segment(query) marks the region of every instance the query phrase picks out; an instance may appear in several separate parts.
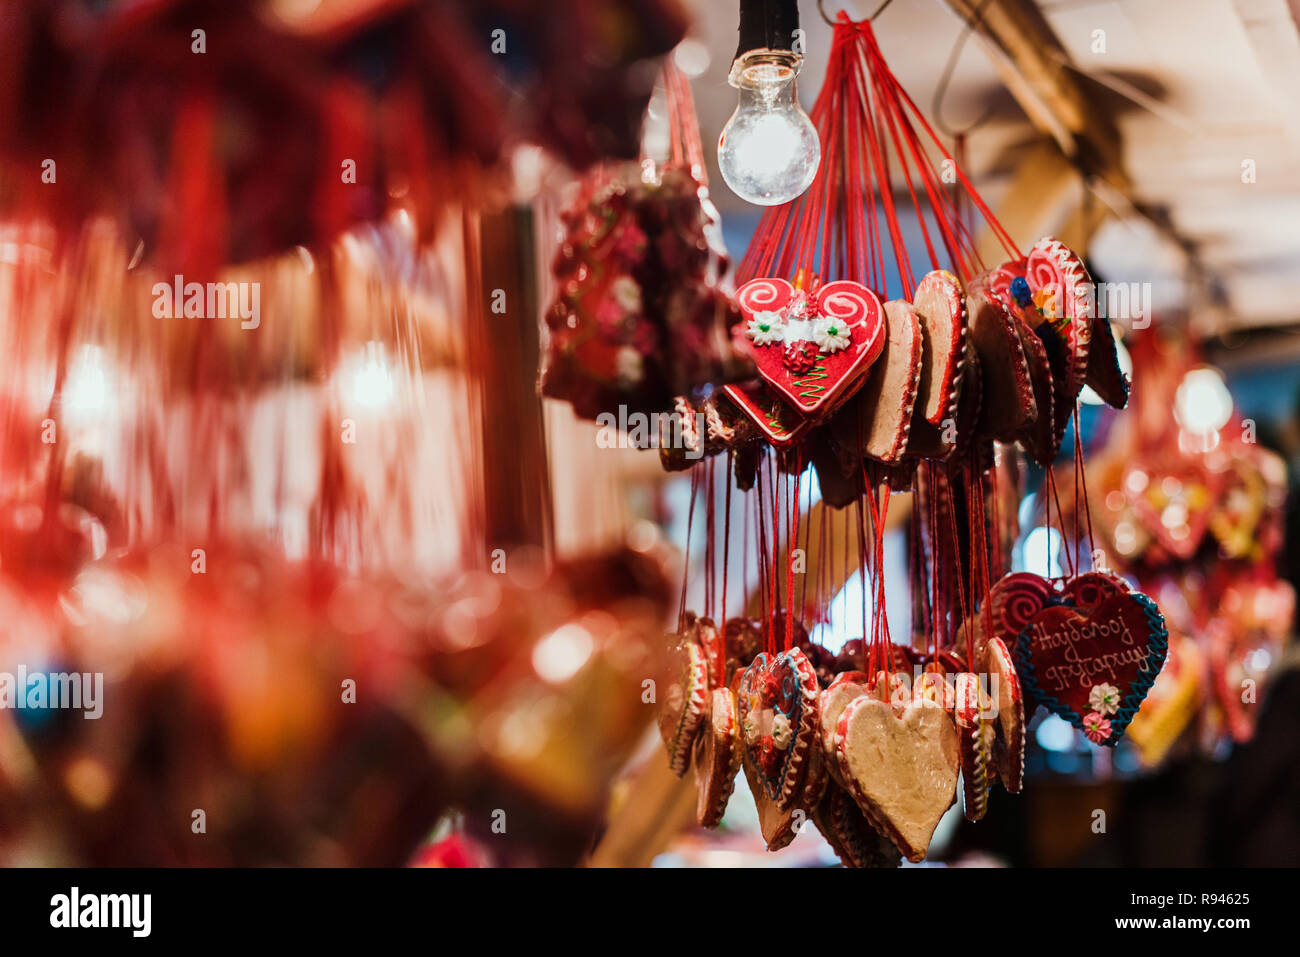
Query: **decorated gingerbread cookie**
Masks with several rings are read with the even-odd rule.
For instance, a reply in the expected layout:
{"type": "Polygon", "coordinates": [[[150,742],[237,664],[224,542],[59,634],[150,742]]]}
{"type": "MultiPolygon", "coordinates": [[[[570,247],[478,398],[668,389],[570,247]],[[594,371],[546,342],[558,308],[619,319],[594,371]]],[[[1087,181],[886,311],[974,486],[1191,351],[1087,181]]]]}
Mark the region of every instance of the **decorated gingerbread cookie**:
{"type": "Polygon", "coordinates": [[[739,713],[745,752],[768,796],[782,809],[790,807],[802,796],[808,775],[810,753],[818,743],[818,708],[820,689],[814,668],[803,653],[796,648],[777,655],[759,654],[744,673],[739,686],[739,713]]]}
{"type": "Polygon", "coordinates": [[[761,772],[753,763],[749,751],[742,747],[742,766],[758,811],[760,830],[769,851],[777,851],[788,845],[794,838],[806,812],[796,807],[781,808],[769,794],[761,772]]]}
{"type": "Polygon", "coordinates": [[[1101,316],[1093,316],[1085,381],[1104,402],[1119,410],[1126,406],[1130,391],[1130,380],[1121,367],[1115,335],[1109,321],[1101,316]]]}
{"type": "MultiPolygon", "coordinates": [[[[1090,276],[1080,257],[1058,240],[1045,236],[1032,247],[1026,258],[1025,278],[1035,306],[1051,330],[1059,336],[1068,357],[1066,382],[1071,398],[1071,407],[1085,381],[1094,320],[1096,316],[1094,287],[1090,276]]],[[[1013,288],[1013,296],[1019,291],[1013,288]]]]}
{"type": "Polygon", "coordinates": [[[1076,608],[1067,598],[1048,606],[1034,616],[1019,636],[1015,650],[1015,664],[1025,695],[1076,726],[1095,744],[1114,746],[1134,717],[1163,664],[1167,653],[1168,635],[1161,613],[1153,601],[1139,592],[1113,595],[1088,608],[1076,608]]]}
{"type": "Polygon", "coordinates": [[[1009,648],[1014,645],[1020,634],[1032,619],[1057,597],[1051,582],[1041,576],[1027,572],[1010,573],[995,582],[987,599],[992,608],[993,634],[1002,638],[1009,648]]]}
{"type": "MultiPolygon", "coordinates": [[[[781,397],[778,393],[761,380],[751,380],[743,383],[728,385],[723,390],[730,402],[750,419],[767,442],[775,448],[789,447],[798,441],[814,424],[813,420],[803,415],[781,397]]],[[[737,484],[743,491],[753,487],[753,479],[741,473],[741,461],[738,454],[736,462],[737,484]]],[[[756,469],[757,460],[753,464],[756,469]]]]}
{"type": "Polygon", "coordinates": [[[1061,585],[1061,596],[1066,599],[1075,607],[1081,609],[1091,608],[1107,598],[1128,593],[1131,589],[1125,580],[1108,572],[1090,571],[1079,574],[1068,579],[1061,585]]]}
{"type": "Polygon", "coordinates": [[[814,822],[845,867],[863,868],[872,867],[898,867],[902,858],[893,843],[878,832],[845,789],[832,783],[814,811],[814,822]]]}
{"type": "Polygon", "coordinates": [[[976,282],[967,290],[971,340],[983,374],[983,398],[978,430],[980,434],[1003,441],[1013,441],[1034,421],[1038,414],[1030,372],[1014,319],[1004,302],[984,284],[976,282]]]}
{"type": "Polygon", "coordinates": [[[923,342],[920,323],[913,305],[902,300],[889,300],[884,306],[887,329],[886,344],[854,401],[854,407],[846,410],[845,417],[858,433],[852,440],[865,454],[880,461],[890,463],[900,460],[906,448],[922,367],[923,342]]]}
{"type": "Polygon", "coordinates": [[[1036,413],[1034,420],[1023,428],[1018,439],[1031,459],[1041,465],[1050,466],[1055,460],[1063,435],[1063,428],[1058,432],[1058,418],[1054,413],[1055,388],[1051,366],[1045,345],[1034,330],[1030,327],[1013,311],[1016,316],[1017,330],[1026,359],[1035,399],[1036,413]]]}
{"type": "Polygon", "coordinates": [[[682,636],[675,641],[668,653],[667,670],[669,682],[665,690],[659,713],[659,727],[669,758],[670,767],[677,776],[683,776],[689,766],[693,745],[708,706],[708,673],[704,655],[698,644],[688,636],[682,636]]]}
{"type": "Polygon", "coordinates": [[[1001,638],[993,637],[986,646],[985,669],[990,681],[990,693],[994,695],[997,705],[995,751],[995,762],[998,775],[1008,793],[1016,794],[1022,790],[1025,746],[1025,712],[1022,690],[1010,650],[1001,638]]]}
{"type": "Polygon", "coordinates": [[[962,370],[955,417],[944,418],[936,427],[922,417],[914,417],[907,450],[907,458],[944,459],[968,449],[976,437],[984,399],[983,372],[978,356],[969,344],[962,370]]]}
{"type": "Polygon", "coordinates": [[[927,274],[918,285],[913,300],[922,331],[923,350],[917,400],[917,413],[934,427],[941,428],[944,420],[955,420],[967,347],[967,317],[965,300],[960,283],[955,276],[945,270],[936,270],[927,274]]]}
{"type": "Polygon", "coordinates": [[[918,861],[924,858],[936,825],[955,799],[959,765],[957,733],[948,711],[915,701],[900,716],[872,695],[865,695],[852,700],[841,714],[836,741],[841,777],[860,808],[909,860],[918,861]]]}
{"type": "Polygon", "coordinates": [[[867,692],[865,674],[850,672],[836,678],[828,688],[822,692],[819,711],[820,719],[820,741],[824,754],[830,758],[828,770],[833,778],[839,779],[838,761],[835,755],[835,739],[840,715],[849,702],[867,692]],[[861,675],[862,681],[854,681],[846,675],[861,675]]]}
{"type": "Polygon", "coordinates": [[[969,821],[981,820],[987,810],[995,729],[992,710],[976,673],[962,672],[954,676],[955,705],[953,712],[958,733],[959,753],[962,774],[964,814],[969,821]]]}
{"type": "Polygon", "coordinates": [[[884,312],[876,295],[860,283],[843,280],[826,283],[810,294],[782,279],[754,279],[739,287],[736,298],[746,322],[745,331],[752,345],[759,373],[792,406],[805,416],[820,417],[830,412],[851,395],[883,349],[886,336],[884,312]]]}
{"type": "Polygon", "coordinates": [[[696,782],[698,790],[697,821],[703,827],[715,827],[720,822],[732,792],[741,761],[738,715],[735,695],[725,687],[712,691],[710,714],[697,738],[694,758],[696,782]]]}

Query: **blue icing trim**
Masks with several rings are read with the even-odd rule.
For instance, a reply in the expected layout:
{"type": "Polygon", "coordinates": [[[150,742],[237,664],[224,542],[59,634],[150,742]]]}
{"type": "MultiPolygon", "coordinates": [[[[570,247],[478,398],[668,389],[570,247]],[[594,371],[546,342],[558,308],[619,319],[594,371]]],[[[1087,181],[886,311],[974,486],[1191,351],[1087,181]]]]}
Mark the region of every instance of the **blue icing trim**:
{"type": "MultiPolygon", "coordinates": [[[[1163,665],[1168,652],[1168,632],[1162,614],[1154,601],[1140,592],[1132,591],[1128,595],[1140,603],[1150,628],[1144,669],[1139,674],[1115,715],[1111,716],[1111,735],[1101,745],[1114,747],[1137,713],[1163,665]]],[[[1016,638],[1015,659],[1019,678],[1026,695],[1078,728],[1084,730],[1082,717],[1054,696],[1047,694],[1038,684],[1030,652],[1030,624],[1016,638]]],[[[1073,608],[1075,604],[1066,597],[1051,603],[1073,608]]]]}

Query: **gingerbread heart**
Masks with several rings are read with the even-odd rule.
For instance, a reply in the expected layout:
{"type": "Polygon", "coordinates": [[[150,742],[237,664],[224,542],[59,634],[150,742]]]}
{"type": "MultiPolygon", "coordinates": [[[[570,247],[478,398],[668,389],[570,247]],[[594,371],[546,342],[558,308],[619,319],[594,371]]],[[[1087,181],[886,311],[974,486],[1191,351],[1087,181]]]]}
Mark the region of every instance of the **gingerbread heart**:
{"type": "Polygon", "coordinates": [[[1021,633],[1038,613],[1056,600],[1057,596],[1051,582],[1041,576],[1027,572],[1018,572],[1006,575],[993,584],[987,600],[992,610],[993,635],[1001,637],[1008,647],[1013,646],[1021,633]]]}
{"type": "Polygon", "coordinates": [[[1065,424],[1054,411],[1056,387],[1046,347],[1037,334],[1016,313],[1015,318],[1018,333],[1024,352],[1035,399],[1036,413],[1034,420],[1022,429],[1019,438],[1020,443],[1032,460],[1041,465],[1050,466],[1056,458],[1064,432],[1065,424]]]}
{"type": "Polygon", "coordinates": [[[751,760],[749,751],[742,747],[742,765],[746,779],[754,799],[759,818],[760,830],[769,851],[776,851],[788,845],[795,838],[803,814],[802,810],[793,806],[783,809],[769,795],[761,773],[751,760]]]}
{"type": "MultiPolygon", "coordinates": [[[[840,431],[841,418],[846,416],[844,410],[824,426],[811,431],[803,444],[803,452],[811,462],[816,472],[823,503],[833,508],[843,508],[861,500],[866,491],[863,469],[856,448],[849,450],[849,442],[856,446],[856,435],[848,436],[848,442],[836,440],[831,433],[840,431]]],[[[857,397],[849,402],[856,414],[857,397]]]]}
{"type": "Polygon", "coordinates": [[[831,784],[813,813],[813,821],[845,867],[863,868],[872,867],[880,868],[897,867],[901,862],[901,856],[891,841],[877,831],[846,790],[839,785],[831,784]]]}
{"type": "Polygon", "coordinates": [[[759,654],[746,670],[740,681],[738,694],[739,712],[746,758],[753,765],[768,796],[782,809],[792,807],[803,794],[808,775],[810,753],[817,744],[820,687],[812,663],[796,648],[778,655],[759,654]]]}
{"type": "Polygon", "coordinates": [[[868,456],[889,463],[899,461],[906,449],[922,367],[923,342],[920,322],[912,305],[903,300],[890,300],[884,304],[888,334],[885,347],[870,371],[864,385],[855,398],[852,420],[856,427],[856,445],[868,456]]]}
{"type": "Polygon", "coordinates": [[[980,434],[1004,441],[1014,441],[1023,430],[1034,421],[1038,413],[1029,368],[1012,313],[1003,300],[984,284],[976,282],[967,290],[971,340],[983,374],[983,394],[978,430],[980,434]]]}
{"type": "Polygon", "coordinates": [[[985,671],[989,675],[990,689],[997,703],[997,717],[995,747],[995,766],[1004,787],[1009,793],[1016,794],[1022,790],[1025,748],[1025,714],[1022,688],[1014,666],[1012,653],[1002,639],[995,636],[987,642],[985,671]]]}
{"type": "Polygon", "coordinates": [[[701,647],[688,636],[674,644],[668,654],[668,669],[669,681],[659,713],[659,728],[668,753],[671,770],[679,777],[684,775],[690,764],[693,745],[708,706],[708,678],[707,663],[701,647]]]}
{"type": "Polygon", "coordinates": [[[943,459],[968,449],[977,432],[984,400],[983,372],[978,356],[973,347],[968,345],[962,369],[955,419],[943,419],[938,427],[923,418],[914,418],[908,441],[907,457],[943,459]]]}
{"type": "Polygon", "coordinates": [[[925,856],[937,824],[955,800],[959,763],[957,733],[950,715],[941,708],[919,702],[910,703],[899,717],[888,705],[869,694],[852,700],[843,711],[838,728],[836,749],[841,775],[858,805],[881,833],[886,834],[907,859],[920,862],[925,856]]]}
{"type": "Polygon", "coordinates": [[[1092,326],[1085,381],[1103,401],[1114,408],[1121,409],[1126,407],[1130,392],[1130,380],[1121,367],[1115,334],[1109,321],[1101,316],[1095,316],[1092,320],[1092,326]]]}
{"type": "MultiPolygon", "coordinates": [[[[1077,397],[1087,378],[1091,343],[1097,322],[1093,283],[1080,258],[1059,241],[1046,236],[1034,245],[1026,259],[1004,264],[988,274],[987,282],[990,289],[1013,308],[1018,308],[1045,345],[1052,368],[1054,387],[1054,422],[1056,431],[1062,433],[1074,410],[1077,397]]],[[[1114,396],[1106,381],[1102,381],[1103,388],[1114,396]]]]}
{"type": "Polygon", "coordinates": [[[995,730],[995,719],[991,704],[981,686],[979,676],[967,671],[954,675],[955,705],[953,711],[959,737],[959,757],[962,774],[964,815],[969,821],[981,820],[987,811],[995,730]]]}
{"type": "Polygon", "coordinates": [[[835,755],[836,739],[839,718],[848,703],[867,692],[865,673],[846,672],[836,678],[826,690],[822,692],[819,705],[820,725],[820,741],[825,755],[830,759],[828,768],[831,777],[840,782],[838,760],[835,755]],[[856,681],[844,675],[861,675],[861,681],[856,681]]]}
{"type": "Polygon", "coordinates": [[[801,414],[761,380],[751,380],[738,384],[724,386],[724,392],[729,400],[753,422],[770,445],[779,448],[791,446],[801,438],[815,424],[813,420],[801,414]]]}
{"type": "Polygon", "coordinates": [[[1033,246],[1025,260],[1025,278],[1039,312],[1064,343],[1069,359],[1067,381],[1072,397],[1076,397],[1085,382],[1094,320],[1096,316],[1094,287],[1090,276],[1080,257],[1058,240],[1045,236],[1033,246]]]}
{"type": "Polygon", "coordinates": [[[1161,612],[1150,598],[1137,592],[1109,596],[1090,608],[1078,609],[1066,597],[1038,612],[1017,639],[1014,662],[1025,694],[1080,729],[1096,744],[1114,746],[1136,714],[1164,662],[1168,648],[1168,634],[1161,612]]]}
{"type": "Polygon", "coordinates": [[[757,279],[745,283],[737,292],[737,300],[746,321],[746,333],[754,348],[755,362],[763,378],[798,411],[814,418],[830,412],[852,393],[884,347],[886,335],[884,312],[874,292],[859,283],[843,280],[826,283],[811,294],[782,279],[757,279]]]}
{"type": "Polygon", "coordinates": [[[694,759],[696,782],[698,790],[697,819],[700,826],[712,828],[720,822],[734,788],[741,761],[739,727],[735,695],[724,686],[713,691],[710,714],[697,738],[694,759]]]}
{"type": "Polygon", "coordinates": [[[934,427],[942,428],[944,420],[955,420],[967,347],[967,311],[961,285],[955,276],[945,270],[935,270],[923,277],[913,297],[913,303],[920,322],[923,341],[923,352],[917,400],[917,412],[934,427]]]}
{"type": "Polygon", "coordinates": [[[1091,608],[1107,598],[1128,593],[1131,589],[1125,580],[1107,572],[1089,571],[1074,576],[1064,581],[1060,594],[1077,608],[1091,608]]]}

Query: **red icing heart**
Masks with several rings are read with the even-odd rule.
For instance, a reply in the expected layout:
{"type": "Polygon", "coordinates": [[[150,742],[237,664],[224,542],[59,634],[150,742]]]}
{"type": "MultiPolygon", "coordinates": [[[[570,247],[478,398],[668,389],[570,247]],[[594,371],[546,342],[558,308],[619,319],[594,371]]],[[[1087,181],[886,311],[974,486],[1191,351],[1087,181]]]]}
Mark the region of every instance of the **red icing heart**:
{"type": "Polygon", "coordinates": [[[1152,600],[1138,592],[1112,595],[1088,609],[1077,609],[1068,598],[1042,609],[1019,635],[1015,649],[1016,667],[1025,695],[1082,730],[1095,743],[1113,747],[1132,720],[1166,659],[1169,638],[1161,613],[1152,600]]]}
{"type": "Polygon", "coordinates": [[[829,413],[850,395],[883,349],[885,338],[884,312],[874,292],[859,283],[843,280],[827,283],[809,295],[785,280],[761,278],[746,283],[736,292],[760,374],[798,411],[813,418],[829,413]]]}

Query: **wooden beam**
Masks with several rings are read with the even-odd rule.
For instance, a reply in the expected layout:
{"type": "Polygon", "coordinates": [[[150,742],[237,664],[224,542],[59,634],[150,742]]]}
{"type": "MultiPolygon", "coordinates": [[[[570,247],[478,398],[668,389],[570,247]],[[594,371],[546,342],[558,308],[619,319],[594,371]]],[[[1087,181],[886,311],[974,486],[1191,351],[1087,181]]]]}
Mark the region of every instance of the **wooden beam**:
{"type": "Polygon", "coordinates": [[[1130,183],[1121,163],[1120,135],[1112,117],[1097,106],[1070,65],[1069,55],[1033,0],[947,0],[950,7],[968,22],[985,41],[997,70],[1034,125],[1054,139],[1069,162],[1083,173],[1101,178],[1123,194],[1129,193],[1130,183]]]}

